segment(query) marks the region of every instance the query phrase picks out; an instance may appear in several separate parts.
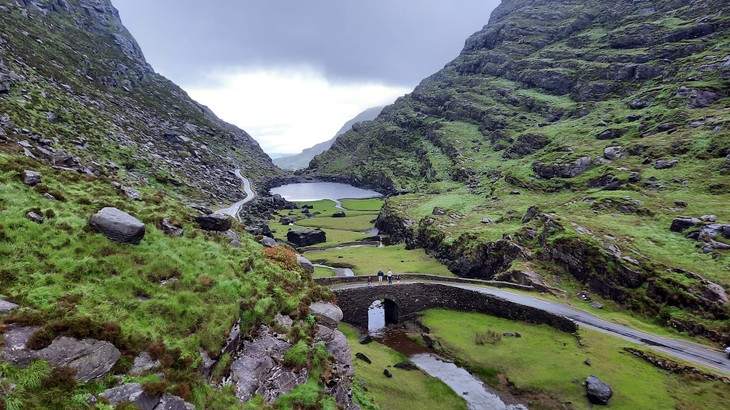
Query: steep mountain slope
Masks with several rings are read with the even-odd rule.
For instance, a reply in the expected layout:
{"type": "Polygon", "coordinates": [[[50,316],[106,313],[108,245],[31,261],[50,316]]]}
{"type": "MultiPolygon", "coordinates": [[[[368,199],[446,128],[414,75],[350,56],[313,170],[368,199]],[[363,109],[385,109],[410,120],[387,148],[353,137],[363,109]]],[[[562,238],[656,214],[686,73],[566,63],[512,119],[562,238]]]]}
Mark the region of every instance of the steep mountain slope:
{"type": "Polygon", "coordinates": [[[329,149],[338,137],[351,129],[355,123],[372,120],[378,116],[384,107],[374,107],[366,110],[344,124],[332,139],[315,145],[302,151],[300,154],[273,159],[274,164],[283,169],[290,170],[294,170],[306,168],[311,160],[316,156],[329,149]]]}
{"type": "Polygon", "coordinates": [[[155,72],[146,61],[137,43],[122,25],[117,12],[108,0],[86,0],[10,1],[2,0],[0,16],[0,125],[9,139],[20,142],[28,154],[61,166],[77,168],[94,175],[116,175],[120,166],[124,174],[141,184],[172,184],[189,195],[225,202],[240,196],[240,182],[230,171],[239,167],[254,180],[274,176],[279,172],[253,139],[245,132],[220,120],[208,109],[189,98],[183,90],[155,72]]]}
{"type": "Polygon", "coordinates": [[[379,226],[412,246],[423,246],[441,258],[456,274],[544,284],[572,291],[582,288],[679,329],[721,341],[730,341],[726,290],[730,285],[728,245],[730,170],[730,53],[730,3],[718,0],[596,1],[506,0],[493,13],[488,25],[468,39],[460,56],[418,86],[413,93],[386,107],[377,119],[339,137],[330,150],[312,160],[309,171],[314,176],[342,178],[389,193],[412,193],[391,198],[381,215],[379,226]],[[698,218],[677,221],[681,216],[698,218]]]}
{"type": "Polygon", "coordinates": [[[336,329],[321,332],[309,306],[314,302],[331,300],[330,292],[314,284],[292,250],[281,246],[265,248],[243,226],[209,213],[195,204],[218,204],[241,199],[240,180],[231,172],[238,168],[257,182],[282,173],[245,132],[223,122],[149,67],[109,0],[0,0],[0,409],[179,408],[231,409],[256,408],[350,408],[351,358],[345,339],[336,329]]]}

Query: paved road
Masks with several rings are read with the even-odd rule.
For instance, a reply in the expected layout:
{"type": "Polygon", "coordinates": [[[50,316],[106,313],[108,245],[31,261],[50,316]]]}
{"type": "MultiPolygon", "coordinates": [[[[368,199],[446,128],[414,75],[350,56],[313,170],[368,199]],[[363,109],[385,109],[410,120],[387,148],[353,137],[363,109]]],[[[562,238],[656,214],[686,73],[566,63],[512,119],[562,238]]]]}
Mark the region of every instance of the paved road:
{"type": "MultiPolygon", "coordinates": [[[[448,286],[452,286],[492,295],[520,304],[537,308],[572,319],[582,326],[616,336],[637,344],[643,345],[687,362],[713,369],[722,374],[730,375],[730,361],[722,350],[694,343],[663,337],[640,331],[599,318],[590,313],[575,307],[530,296],[494,288],[462,284],[430,281],[426,283],[438,283],[448,286]]],[[[363,284],[337,286],[333,288],[354,288],[368,286],[363,284]]],[[[412,281],[416,283],[420,281],[412,281]]]]}
{"type": "Polygon", "coordinates": [[[251,201],[255,198],[256,194],[252,189],[250,181],[241,174],[240,169],[236,169],[234,172],[237,177],[241,179],[243,186],[243,190],[246,195],[244,199],[234,204],[227,208],[216,211],[231,216],[240,222],[241,222],[240,211],[243,205],[251,201]]]}

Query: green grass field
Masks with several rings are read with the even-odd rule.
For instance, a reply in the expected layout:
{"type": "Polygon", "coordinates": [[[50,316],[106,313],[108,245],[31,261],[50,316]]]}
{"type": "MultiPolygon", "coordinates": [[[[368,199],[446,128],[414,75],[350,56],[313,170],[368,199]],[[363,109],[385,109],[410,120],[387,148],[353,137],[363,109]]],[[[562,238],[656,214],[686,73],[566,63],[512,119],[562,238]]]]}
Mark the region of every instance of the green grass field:
{"type": "MultiPolygon", "coordinates": [[[[570,402],[578,409],[588,405],[583,386],[572,382],[573,378],[583,381],[587,376],[594,374],[610,385],[615,392],[608,408],[617,409],[724,409],[730,401],[730,391],[724,383],[701,381],[695,378],[670,375],[623,351],[622,347],[635,345],[596,331],[581,329],[577,337],[553,329],[545,325],[535,325],[507,320],[486,315],[434,309],[425,312],[422,321],[442,344],[447,352],[480,376],[491,385],[499,386],[499,374],[503,374],[519,390],[534,393],[545,393],[556,398],[561,402],[570,402]],[[491,330],[501,334],[505,332],[520,332],[522,338],[504,337],[495,344],[476,345],[475,334],[491,330]],[[590,358],[591,367],[583,363],[590,358]]],[[[532,409],[548,408],[537,399],[527,405],[532,409]]]]}
{"type": "Polygon", "coordinates": [[[352,266],[356,275],[375,275],[379,268],[386,272],[389,268],[395,273],[425,273],[446,276],[454,276],[448,269],[434,258],[428,255],[422,249],[406,250],[404,244],[379,248],[373,247],[349,248],[306,253],[306,257],[314,261],[321,261],[325,266],[334,263],[345,263],[352,266]]]}
{"type": "Polygon", "coordinates": [[[383,345],[376,342],[365,345],[360,345],[358,339],[359,335],[357,330],[348,324],[341,324],[339,328],[346,336],[352,349],[352,357],[355,373],[355,377],[353,385],[355,399],[364,410],[410,410],[416,408],[423,410],[458,410],[467,408],[465,401],[440,380],[433,378],[419,370],[408,371],[392,367],[396,364],[406,360],[405,356],[383,345]],[[357,352],[365,354],[373,363],[368,364],[354,357],[357,352]],[[386,369],[393,373],[393,378],[388,378],[382,373],[386,369]],[[363,388],[363,381],[366,393],[363,388]]]}

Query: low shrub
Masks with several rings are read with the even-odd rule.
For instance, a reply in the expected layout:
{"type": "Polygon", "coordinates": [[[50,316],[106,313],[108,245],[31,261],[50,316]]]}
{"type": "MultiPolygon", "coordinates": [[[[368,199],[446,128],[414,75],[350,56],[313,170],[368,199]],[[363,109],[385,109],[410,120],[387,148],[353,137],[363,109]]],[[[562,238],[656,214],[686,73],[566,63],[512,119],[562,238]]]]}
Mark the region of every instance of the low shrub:
{"type": "Polygon", "coordinates": [[[478,345],[495,344],[501,341],[501,334],[491,330],[488,330],[485,332],[475,334],[475,343],[478,345]]]}

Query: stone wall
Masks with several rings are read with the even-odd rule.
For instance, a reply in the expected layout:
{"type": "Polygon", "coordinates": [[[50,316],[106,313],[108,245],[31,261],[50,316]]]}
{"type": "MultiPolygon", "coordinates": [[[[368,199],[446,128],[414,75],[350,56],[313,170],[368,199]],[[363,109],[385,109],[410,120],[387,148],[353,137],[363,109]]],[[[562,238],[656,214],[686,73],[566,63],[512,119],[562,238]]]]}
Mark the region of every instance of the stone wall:
{"type": "MultiPolygon", "coordinates": [[[[444,276],[426,274],[412,273],[401,274],[402,281],[422,280],[443,282],[471,284],[476,285],[486,285],[501,288],[507,288],[531,291],[537,290],[534,287],[530,286],[501,281],[493,281],[444,276]]],[[[367,283],[367,276],[362,276],[340,277],[334,277],[320,278],[313,280],[318,284],[324,286],[329,286],[362,283],[367,283]]],[[[376,280],[375,275],[373,275],[373,280],[376,280]]]]}
{"type": "Polygon", "coordinates": [[[410,284],[334,289],[338,305],[344,313],[343,321],[358,326],[367,328],[368,322],[368,309],[373,301],[382,299],[394,302],[397,306],[398,321],[414,316],[418,312],[431,308],[442,308],[461,311],[482,313],[504,318],[538,324],[547,324],[559,330],[567,332],[576,332],[579,326],[570,319],[535,308],[521,305],[495,296],[443,284],[429,283],[410,283],[410,284]]]}

